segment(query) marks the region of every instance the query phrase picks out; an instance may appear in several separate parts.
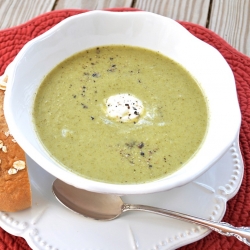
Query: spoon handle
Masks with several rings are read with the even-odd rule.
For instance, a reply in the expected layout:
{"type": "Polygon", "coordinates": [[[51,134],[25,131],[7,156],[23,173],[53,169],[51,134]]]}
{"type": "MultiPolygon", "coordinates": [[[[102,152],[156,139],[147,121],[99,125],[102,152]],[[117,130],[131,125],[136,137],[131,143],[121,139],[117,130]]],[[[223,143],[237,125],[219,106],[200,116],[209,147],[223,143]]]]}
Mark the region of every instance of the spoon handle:
{"type": "Polygon", "coordinates": [[[225,236],[233,236],[247,245],[250,246],[250,227],[235,227],[228,223],[224,222],[216,222],[208,220],[203,219],[196,217],[168,210],[144,205],[139,205],[123,204],[122,208],[122,212],[131,211],[143,211],[165,216],[178,219],[181,220],[191,222],[208,228],[221,234],[225,236]]]}

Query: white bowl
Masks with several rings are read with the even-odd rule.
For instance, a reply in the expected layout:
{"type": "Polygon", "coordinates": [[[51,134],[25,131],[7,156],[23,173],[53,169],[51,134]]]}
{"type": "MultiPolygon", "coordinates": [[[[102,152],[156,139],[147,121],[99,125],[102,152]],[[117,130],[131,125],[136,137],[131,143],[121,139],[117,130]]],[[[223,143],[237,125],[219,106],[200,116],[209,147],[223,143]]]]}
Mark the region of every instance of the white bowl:
{"type": "Polygon", "coordinates": [[[196,38],[177,22],[162,16],[145,12],[129,12],[119,13],[103,11],[92,11],[87,13],[77,15],[66,19],[42,35],[27,43],[14,60],[14,66],[10,75],[5,97],[4,108],[6,118],[10,131],[16,140],[29,156],[48,172],[60,179],[79,188],[97,192],[121,194],[136,194],[149,193],[166,190],[188,183],[203,173],[215,162],[219,159],[232,143],[236,137],[240,127],[241,119],[234,78],[231,70],[222,56],[216,49],[196,38]],[[97,46],[110,44],[123,44],[143,47],[160,52],[181,64],[198,80],[208,100],[209,112],[209,124],[205,140],[197,154],[180,169],[173,174],[164,178],[144,184],[122,185],[102,183],[86,179],[71,172],[61,166],[49,156],[37,137],[32,120],[32,110],[35,94],[43,78],[53,67],[66,58],[79,51],[97,46]]]}

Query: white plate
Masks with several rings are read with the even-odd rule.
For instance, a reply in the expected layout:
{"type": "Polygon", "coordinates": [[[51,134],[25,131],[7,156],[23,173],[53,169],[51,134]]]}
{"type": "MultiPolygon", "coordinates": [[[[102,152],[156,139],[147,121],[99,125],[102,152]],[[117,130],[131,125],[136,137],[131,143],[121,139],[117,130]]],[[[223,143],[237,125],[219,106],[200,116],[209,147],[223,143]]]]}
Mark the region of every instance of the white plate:
{"type": "MultiPolygon", "coordinates": [[[[33,201],[32,208],[20,212],[12,213],[0,212],[0,226],[5,230],[11,234],[24,237],[32,249],[36,250],[79,250],[96,249],[109,250],[152,249],[163,250],[174,249],[198,240],[206,236],[211,231],[193,224],[143,212],[134,212],[128,213],[115,220],[107,222],[93,220],[74,213],[62,206],[54,197],[51,190],[51,185],[55,178],[45,171],[29,158],[27,158],[32,189],[33,197],[33,201]]],[[[226,202],[236,194],[240,186],[242,180],[244,169],[242,158],[239,147],[237,138],[234,143],[222,157],[218,162],[213,165],[210,169],[197,179],[183,186],[167,191],[159,193],[144,195],[132,195],[124,196],[123,200],[128,203],[138,203],[156,206],[173,210],[208,219],[212,219],[219,222],[222,219],[226,209],[226,202]]]]}

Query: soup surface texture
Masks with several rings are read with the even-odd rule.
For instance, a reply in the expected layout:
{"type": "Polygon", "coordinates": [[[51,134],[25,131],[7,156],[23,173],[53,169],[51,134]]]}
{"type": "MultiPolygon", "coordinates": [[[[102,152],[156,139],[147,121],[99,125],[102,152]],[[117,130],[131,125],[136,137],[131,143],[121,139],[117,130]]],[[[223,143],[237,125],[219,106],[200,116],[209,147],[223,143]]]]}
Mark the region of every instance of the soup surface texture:
{"type": "Polygon", "coordinates": [[[208,122],[208,113],[206,100],[199,86],[193,77],[179,64],[157,52],[137,47],[116,45],[94,48],[75,54],[58,65],[46,76],[38,90],[34,104],[33,115],[36,131],[41,141],[51,156],[71,171],[86,178],[98,181],[123,184],[128,183],[143,183],[161,178],[172,173],[177,170],[193,156],[199,148],[205,136],[208,122]]]}

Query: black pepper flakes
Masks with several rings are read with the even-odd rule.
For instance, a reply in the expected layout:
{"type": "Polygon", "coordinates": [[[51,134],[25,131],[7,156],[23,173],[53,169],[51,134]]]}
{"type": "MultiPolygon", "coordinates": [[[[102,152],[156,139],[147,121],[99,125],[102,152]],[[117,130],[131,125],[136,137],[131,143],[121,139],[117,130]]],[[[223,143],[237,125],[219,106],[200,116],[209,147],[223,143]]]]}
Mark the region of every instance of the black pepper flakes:
{"type": "Polygon", "coordinates": [[[99,77],[99,74],[98,73],[94,73],[93,72],[92,77],[97,77],[95,78],[99,77]]]}
{"type": "Polygon", "coordinates": [[[111,65],[113,66],[106,71],[109,72],[115,72],[116,70],[116,69],[115,65],[111,65]]]}
{"type": "Polygon", "coordinates": [[[127,147],[132,148],[135,144],[137,142],[133,141],[132,142],[126,143],[125,144],[127,147]]]}
{"type": "Polygon", "coordinates": [[[93,121],[95,119],[92,115],[91,118],[93,121]]]}
{"type": "Polygon", "coordinates": [[[88,106],[82,103],[81,104],[84,109],[87,109],[88,107],[88,106]]]}
{"type": "Polygon", "coordinates": [[[138,144],[138,148],[140,148],[140,149],[144,147],[144,143],[142,142],[138,144]]]}
{"type": "Polygon", "coordinates": [[[130,109],[130,105],[129,104],[125,104],[125,107],[126,105],[128,109],[130,109]]]}

